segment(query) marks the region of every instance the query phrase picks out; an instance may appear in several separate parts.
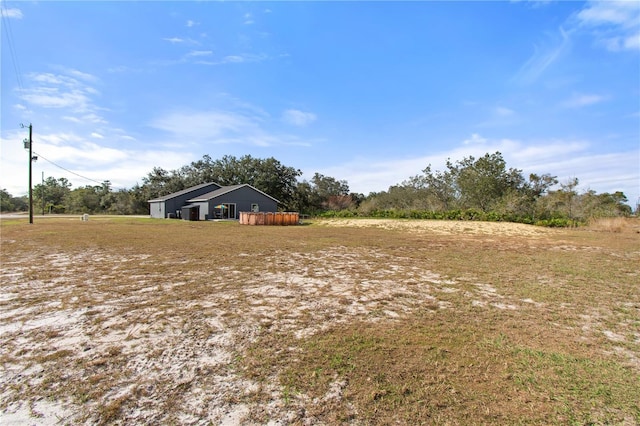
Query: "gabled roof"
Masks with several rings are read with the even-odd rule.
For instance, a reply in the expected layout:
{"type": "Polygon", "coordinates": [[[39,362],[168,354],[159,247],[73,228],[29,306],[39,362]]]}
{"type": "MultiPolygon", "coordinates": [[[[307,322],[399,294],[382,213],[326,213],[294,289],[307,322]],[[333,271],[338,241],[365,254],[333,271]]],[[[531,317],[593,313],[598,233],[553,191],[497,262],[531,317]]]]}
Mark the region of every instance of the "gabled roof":
{"type": "Polygon", "coordinates": [[[166,201],[173,198],[184,195],[188,194],[191,192],[206,188],[208,186],[214,185],[221,189],[221,185],[213,182],[208,182],[210,183],[206,183],[191,187],[160,197],[153,199],[147,201],[150,202],[157,202],[166,201]]]}
{"type": "Polygon", "coordinates": [[[223,195],[237,190],[243,187],[248,187],[257,192],[273,200],[277,203],[280,201],[267,194],[248,184],[242,184],[240,185],[223,186],[211,192],[190,199],[186,201],[190,203],[197,202],[204,202],[219,197],[223,195]]]}

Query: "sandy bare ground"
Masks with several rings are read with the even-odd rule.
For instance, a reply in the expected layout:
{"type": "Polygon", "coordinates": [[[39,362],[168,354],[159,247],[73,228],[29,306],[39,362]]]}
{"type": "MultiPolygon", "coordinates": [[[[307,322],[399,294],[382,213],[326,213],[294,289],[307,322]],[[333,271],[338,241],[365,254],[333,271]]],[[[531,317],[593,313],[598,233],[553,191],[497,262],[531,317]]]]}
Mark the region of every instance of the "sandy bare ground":
{"type": "MultiPolygon", "coordinates": [[[[351,321],[392,322],[417,310],[451,309],[441,295],[463,292],[471,304],[487,309],[511,310],[540,303],[532,299],[520,300],[503,295],[490,285],[446,279],[407,258],[392,256],[367,247],[358,248],[337,246],[315,253],[313,263],[303,253],[273,252],[263,255],[263,263],[276,265],[273,271],[257,274],[211,263],[190,273],[171,275],[169,267],[152,274],[144,266],[172,259],[159,260],[145,253],[122,255],[104,248],[80,253],[41,251],[36,272],[28,259],[13,259],[2,264],[0,308],[0,354],[5,361],[0,369],[1,424],[82,424],[109,423],[109,408],[118,409],[117,424],[250,424],[249,417],[270,418],[269,424],[316,423],[313,418],[305,418],[297,405],[284,401],[276,380],[267,386],[244,378],[235,360],[262,330],[288,330],[303,338],[334,324],[351,321]],[[268,405],[251,402],[251,394],[271,391],[272,399],[268,405]],[[206,274],[206,291],[192,286],[206,274]]],[[[451,222],[363,220],[323,222],[327,226],[373,226],[418,232],[536,236],[555,231],[514,224],[451,222]]],[[[342,384],[336,382],[324,399],[338,398],[342,384]]],[[[322,404],[322,400],[306,402],[322,404]]]]}
{"type": "Polygon", "coordinates": [[[458,235],[462,234],[471,235],[521,236],[542,236],[551,234],[557,231],[548,228],[538,227],[517,223],[495,222],[451,221],[419,220],[375,219],[326,219],[321,222],[327,226],[348,227],[373,227],[394,230],[399,230],[422,233],[427,233],[441,235],[458,235]]]}
{"type": "MultiPolygon", "coordinates": [[[[1,424],[24,424],[77,423],[81,412],[98,412],[91,404],[106,404],[119,398],[137,397],[138,408],[126,414],[126,420],[137,423],[161,422],[173,419],[183,424],[238,424],[252,410],[266,410],[272,424],[284,424],[296,416],[281,400],[274,384],[272,405],[265,407],[253,407],[233,402],[257,390],[259,385],[243,379],[232,368],[234,354],[241,352],[260,328],[267,327],[272,330],[293,330],[300,338],[336,323],[358,318],[374,321],[391,321],[428,302],[433,309],[446,308],[446,304],[438,301],[437,293],[456,291],[455,284],[398,258],[386,259],[388,267],[377,272],[375,279],[359,280],[357,276],[369,273],[370,263],[383,255],[367,249],[354,250],[336,246],[329,251],[317,253],[317,261],[305,270],[297,268],[299,254],[276,253],[264,263],[278,263],[280,272],[266,274],[241,286],[227,285],[239,273],[221,266],[210,275],[220,277],[210,283],[211,293],[202,299],[189,293],[187,280],[182,277],[140,276],[136,287],[119,292],[114,286],[119,274],[136,275],[136,265],[152,260],[143,255],[122,257],[93,252],[77,255],[50,253],[44,260],[45,267],[58,278],[50,282],[26,281],[22,261],[3,265],[1,278],[4,284],[0,322],[2,354],[25,354],[5,364],[0,372],[3,401],[11,401],[0,416],[1,424]],[[118,374],[117,386],[107,392],[102,400],[79,407],[70,402],[37,397],[35,401],[24,401],[22,395],[29,388],[36,392],[39,384],[48,374],[41,362],[56,354],[70,358],[71,369],[60,377],[68,382],[88,380],[98,374],[118,374]],[[175,412],[167,413],[162,403],[176,386],[189,383],[189,391],[172,396],[179,399],[175,412]],[[83,267],[97,259],[117,265],[111,273],[98,275],[83,267]],[[171,292],[175,297],[174,303],[159,299],[159,292],[171,292]],[[123,358],[117,370],[108,368],[115,358],[123,358]],[[398,275],[412,277],[397,286],[398,275]]],[[[492,304],[496,296],[478,290],[477,300],[492,304]]],[[[98,420],[90,416],[86,423],[98,420]]]]}

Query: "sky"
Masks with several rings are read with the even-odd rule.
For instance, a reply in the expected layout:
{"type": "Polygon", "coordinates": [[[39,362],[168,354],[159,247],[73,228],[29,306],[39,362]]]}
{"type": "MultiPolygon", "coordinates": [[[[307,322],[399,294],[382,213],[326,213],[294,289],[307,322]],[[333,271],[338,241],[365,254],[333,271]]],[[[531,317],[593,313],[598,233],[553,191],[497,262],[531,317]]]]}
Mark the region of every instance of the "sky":
{"type": "Polygon", "coordinates": [[[315,172],[348,182],[351,191],[366,194],[384,190],[422,172],[430,164],[433,170],[445,170],[446,161],[500,151],[509,166],[530,173],[555,175],[562,183],[578,177],[579,191],[624,192],[633,207],[640,199],[640,2],[516,1],[331,2],[87,1],[2,1],[0,186],[15,196],[27,194],[29,156],[22,143],[33,125],[34,185],[49,177],[68,179],[75,188],[110,180],[114,189],[133,187],[156,167],[172,171],[208,155],[215,160],[226,155],[276,159],[303,172],[302,179],[311,179],[315,172]]]}

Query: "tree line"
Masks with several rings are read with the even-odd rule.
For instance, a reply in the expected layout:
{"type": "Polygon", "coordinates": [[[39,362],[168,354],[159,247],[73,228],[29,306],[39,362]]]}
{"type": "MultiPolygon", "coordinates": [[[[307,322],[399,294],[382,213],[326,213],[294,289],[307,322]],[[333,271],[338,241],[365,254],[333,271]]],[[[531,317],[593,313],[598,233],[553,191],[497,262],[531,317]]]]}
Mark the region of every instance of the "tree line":
{"type": "MultiPolygon", "coordinates": [[[[138,183],[131,188],[114,190],[109,181],[73,189],[68,179],[50,177],[33,188],[34,213],[149,214],[148,200],[206,182],[215,182],[221,185],[249,184],[279,200],[281,209],[312,215],[484,220],[500,220],[563,226],[596,217],[623,216],[632,214],[632,210],[625,195],[621,192],[599,194],[590,190],[578,194],[579,179],[575,178],[562,182],[550,174],[530,174],[526,179],[521,170],[508,167],[500,151],[477,158],[470,156],[454,162],[448,160],[444,171],[435,170],[429,165],[419,174],[384,191],[371,193],[367,195],[350,192],[348,182],[317,173],[309,180],[299,180],[303,173],[294,167],[286,166],[274,158],[261,159],[246,155],[241,157],[227,156],[215,160],[206,154],[199,160],[171,171],[155,167],[138,183]]],[[[28,211],[28,197],[14,197],[5,190],[0,190],[0,211],[28,211]]]]}

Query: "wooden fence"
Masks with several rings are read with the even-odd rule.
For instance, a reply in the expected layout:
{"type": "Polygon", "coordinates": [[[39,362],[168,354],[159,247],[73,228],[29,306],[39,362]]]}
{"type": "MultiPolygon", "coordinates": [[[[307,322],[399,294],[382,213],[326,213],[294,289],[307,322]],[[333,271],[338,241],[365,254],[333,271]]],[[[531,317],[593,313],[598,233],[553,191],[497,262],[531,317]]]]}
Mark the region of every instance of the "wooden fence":
{"type": "Polygon", "coordinates": [[[240,224],[247,225],[256,225],[279,226],[298,225],[299,223],[299,212],[240,212],[239,220],[240,224]]]}

